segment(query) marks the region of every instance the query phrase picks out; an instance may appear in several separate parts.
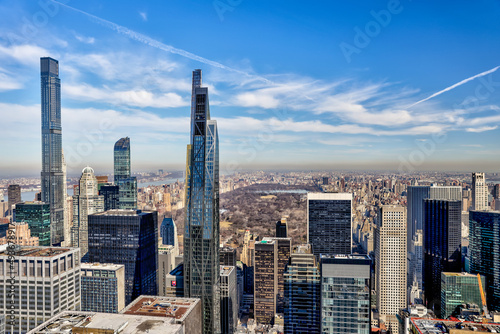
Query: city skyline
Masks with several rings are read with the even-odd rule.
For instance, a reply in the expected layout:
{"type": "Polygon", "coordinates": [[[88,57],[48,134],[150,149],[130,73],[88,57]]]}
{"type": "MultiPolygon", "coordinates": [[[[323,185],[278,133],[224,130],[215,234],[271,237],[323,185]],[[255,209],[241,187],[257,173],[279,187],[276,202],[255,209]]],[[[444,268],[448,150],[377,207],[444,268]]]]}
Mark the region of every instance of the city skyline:
{"type": "Polygon", "coordinates": [[[41,164],[39,118],[39,86],[37,66],[41,57],[50,56],[60,61],[63,144],[69,175],[74,175],[87,165],[104,172],[112,170],[111,146],[118,138],[129,136],[134,142],[132,171],[162,168],[181,169],[186,159],[181,145],[188,140],[190,86],[188,73],[194,68],[202,68],[207,75],[207,85],[212,93],[212,106],[217,109],[219,125],[225,135],[221,140],[221,173],[248,169],[350,169],[495,171],[498,161],[499,94],[495,94],[500,76],[497,63],[499,47],[491,43],[500,33],[500,24],[494,19],[500,11],[497,3],[485,1],[483,8],[456,3],[451,14],[443,17],[441,11],[450,9],[444,4],[417,4],[403,1],[391,8],[390,3],[328,4],[310,4],[288,3],[285,10],[282,3],[267,4],[243,2],[224,11],[211,3],[194,6],[187,4],[148,4],[120,3],[120,16],[113,13],[117,3],[98,4],[94,2],[62,4],[48,0],[37,3],[6,1],[0,4],[5,20],[1,23],[0,54],[3,64],[0,70],[0,107],[4,130],[0,136],[3,158],[0,164],[0,177],[35,175],[41,164]],[[185,26],[177,17],[195,18],[210,31],[204,42],[192,44],[197,29],[185,26]],[[279,18],[278,22],[265,19],[271,14],[279,18]],[[435,21],[421,20],[422,12],[435,21]],[[244,40],[254,40],[249,49],[244,40]]]}

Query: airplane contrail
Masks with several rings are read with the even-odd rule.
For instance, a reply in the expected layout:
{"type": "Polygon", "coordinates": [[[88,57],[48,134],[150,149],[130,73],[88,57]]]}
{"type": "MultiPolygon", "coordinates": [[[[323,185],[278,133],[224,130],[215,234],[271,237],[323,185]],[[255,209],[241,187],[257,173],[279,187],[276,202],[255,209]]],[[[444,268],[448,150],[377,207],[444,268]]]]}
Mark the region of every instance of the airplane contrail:
{"type": "Polygon", "coordinates": [[[243,71],[229,67],[225,65],[194,54],[184,50],[165,44],[145,35],[115,23],[101,18],[76,8],[70,6],[55,0],[51,0],[51,1],[69,9],[85,15],[93,19],[102,25],[132,39],[155,48],[171,53],[215,67],[237,73],[271,84],[271,81],[261,76],[253,75],[243,71]]]}
{"type": "Polygon", "coordinates": [[[453,89],[466,83],[477,78],[487,75],[494,72],[500,68],[500,66],[495,67],[489,70],[478,74],[463,80],[455,84],[435,93],[426,98],[416,102],[408,107],[406,108],[410,108],[416,105],[426,101],[432,98],[442,94],[453,89]]]}

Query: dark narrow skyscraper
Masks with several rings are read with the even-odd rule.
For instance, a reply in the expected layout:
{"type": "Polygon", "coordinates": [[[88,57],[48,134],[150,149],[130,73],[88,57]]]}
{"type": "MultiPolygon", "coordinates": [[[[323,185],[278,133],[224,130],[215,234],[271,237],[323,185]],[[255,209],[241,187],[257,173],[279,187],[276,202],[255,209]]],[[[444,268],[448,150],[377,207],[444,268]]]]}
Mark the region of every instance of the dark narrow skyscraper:
{"type": "Polygon", "coordinates": [[[119,186],[119,209],[126,209],[135,210],[137,207],[137,181],[136,177],[131,177],[130,141],[129,137],[119,139],[115,144],[114,149],[114,179],[115,185],[119,186]]]}
{"type": "Polygon", "coordinates": [[[13,206],[16,204],[21,202],[21,189],[19,185],[15,184],[12,184],[8,186],[8,213],[9,215],[13,215],[13,206]]]}
{"type": "Polygon", "coordinates": [[[42,161],[41,184],[41,193],[42,201],[50,205],[51,235],[51,243],[58,246],[64,239],[64,181],[62,155],[62,136],[61,113],[61,88],[59,76],[59,65],[57,60],[47,57],[41,58],[41,96],[42,142],[42,161]]]}
{"type": "Polygon", "coordinates": [[[461,272],[461,200],[454,200],[424,199],[424,205],[424,286],[426,303],[428,308],[433,308],[435,313],[440,317],[441,287],[441,272],[461,272]]]}
{"type": "Polygon", "coordinates": [[[208,88],[201,86],[202,81],[201,70],[194,70],[193,74],[191,116],[191,141],[188,147],[186,197],[186,214],[184,244],[184,285],[185,297],[201,298],[203,310],[203,334],[219,333],[220,329],[220,302],[218,294],[219,278],[219,159],[217,124],[215,120],[210,120],[210,115],[208,95],[208,88]]]}

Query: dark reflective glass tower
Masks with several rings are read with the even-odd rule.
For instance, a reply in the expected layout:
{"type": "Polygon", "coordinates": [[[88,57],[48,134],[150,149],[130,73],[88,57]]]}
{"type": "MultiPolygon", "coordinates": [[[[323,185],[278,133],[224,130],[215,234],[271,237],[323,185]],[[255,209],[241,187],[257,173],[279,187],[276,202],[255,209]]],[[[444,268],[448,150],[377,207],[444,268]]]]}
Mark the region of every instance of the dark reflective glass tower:
{"type": "Polygon", "coordinates": [[[207,87],[201,87],[201,70],[194,70],[193,75],[191,117],[191,141],[188,147],[187,170],[185,235],[184,240],[184,280],[185,297],[201,298],[203,309],[203,333],[218,333],[220,329],[220,303],[218,295],[219,277],[219,160],[217,122],[210,119],[208,92],[207,87]]]}
{"type": "Polygon", "coordinates": [[[119,139],[115,144],[114,149],[114,179],[115,185],[119,186],[119,209],[126,209],[135,210],[137,207],[137,181],[136,177],[131,177],[130,141],[129,137],[119,139]]]}
{"type": "Polygon", "coordinates": [[[62,141],[60,79],[59,78],[59,68],[58,61],[49,57],[45,57],[41,59],[41,98],[42,132],[42,161],[41,184],[41,193],[42,201],[50,205],[51,235],[51,243],[58,246],[64,239],[64,182],[62,158],[62,141]]]}

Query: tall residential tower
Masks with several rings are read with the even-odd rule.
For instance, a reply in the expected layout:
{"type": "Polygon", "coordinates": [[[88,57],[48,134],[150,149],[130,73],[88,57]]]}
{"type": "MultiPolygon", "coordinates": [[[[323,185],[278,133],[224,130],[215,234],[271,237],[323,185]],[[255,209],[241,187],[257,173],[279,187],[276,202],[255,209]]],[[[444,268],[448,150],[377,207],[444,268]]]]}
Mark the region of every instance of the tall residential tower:
{"type": "Polygon", "coordinates": [[[218,294],[220,269],[219,264],[219,166],[218,133],[216,120],[210,120],[208,88],[201,87],[202,81],[201,70],[193,70],[191,117],[191,141],[188,147],[186,195],[186,213],[184,243],[184,296],[192,298],[201,298],[203,313],[203,334],[216,333],[220,332],[220,302],[218,294]]]}
{"type": "Polygon", "coordinates": [[[120,138],[115,144],[114,149],[114,181],[115,185],[119,186],[119,208],[124,209],[133,210],[137,209],[137,181],[136,177],[131,177],[130,141],[129,137],[120,138]]]}
{"type": "Polygon", "coordinates": [[[41,58],[41,101],[42,135],[42,161],[41,184],[41,191],[42,201],[50,205],[51,233],[51,243],[59,246],[64,239],[64,182],[62,152],[61,100],[60,92],[61,88],[59,76],[59,65],[57,60],[47,57],[41,58]]]}

